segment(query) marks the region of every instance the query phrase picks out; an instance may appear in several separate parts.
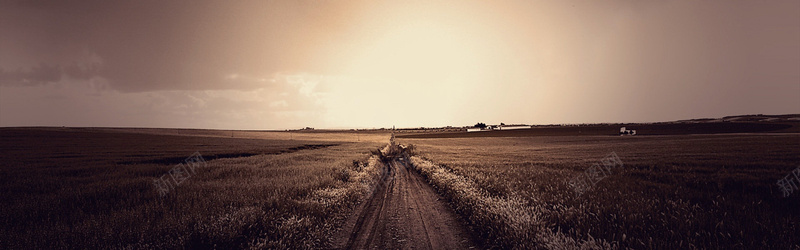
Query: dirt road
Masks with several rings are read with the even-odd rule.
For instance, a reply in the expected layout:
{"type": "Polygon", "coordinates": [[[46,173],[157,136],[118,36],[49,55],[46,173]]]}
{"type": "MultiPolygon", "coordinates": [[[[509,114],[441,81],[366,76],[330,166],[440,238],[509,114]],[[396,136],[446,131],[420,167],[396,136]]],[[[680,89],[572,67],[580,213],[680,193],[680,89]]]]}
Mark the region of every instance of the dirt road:
{"type": "Polygon", "coordinates": [[[447,205],[441,200],[439,195],[424,180],[420,175],[406,166],[407,157],[398,157],[390,160],[386,164],[387,170],[381,183],[377,186],[373,196],[359,207],[354,215],[347,221],[334,246],[339,249],[467,249],[476,248],[466,228],[447,205]]]}

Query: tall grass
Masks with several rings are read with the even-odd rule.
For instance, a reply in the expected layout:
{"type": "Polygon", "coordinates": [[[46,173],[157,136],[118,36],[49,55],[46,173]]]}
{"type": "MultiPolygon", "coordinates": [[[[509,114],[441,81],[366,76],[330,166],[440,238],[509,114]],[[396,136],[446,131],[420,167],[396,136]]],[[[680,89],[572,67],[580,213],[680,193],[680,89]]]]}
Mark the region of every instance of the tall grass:
{"type": "Polygon", "coordinates": [[[800,193],[784,199],[775,182],[800,164],[800,141],[796,135],[708,135],[704,136],[598,137],[477,138],[469,139],[402,139],[403,143],[417,145],[418,156],[412,158],[413,165],[447,198],[450,203],[478,232],[488,247],[561,249],[566,248],[762,248],[783,249],[800,248],[800,193]],[[579,196],[567,183],[611,152],[615,152],[624,163],[624,167],[613,173],[579,196]]]}
{"type": "Polygon", "coordinates": [[[114,134],[108,137],[92,133],[78,137],[48,134],[50,141],[31,141],[34,135],[2,134],[4,140],[0,147],[5,151],[0,166],[0,192],[3,198],[0,202],[0,249],[113,248],[172,248],[329,248],[331,234],[351,211],[356,203],[370,192],[382,170],[376,156],[371,154],[381,143],[347,143],[318,149],[290,150],[308,142],[241,140],[237,141],[221,138],[194,138],[114,134]],[[207,167],[197,168],[197,173],[162,198],[153,187],[153,179],[166,174],[173,166],[153,159],[187,158],[186,148],[206,148],[207,167]],[[211,159],[220,152],[228,156],[239,151],[248,152],[253,156],[211,159]],[[161,139],[148,145],[136,138],[161,139]],[[223,149],[213,145],[229,145],[223,149]],[[261,154],[263,148],[271,149],[261,154]]]}
{"type": "Polygon", "coordinates": [[[566,236],[560,232],[551,230],[546,223],[542,211],[547,209],[542,205],[530,205],[519,197],[511,195],[501,196],[493,196],[467,177],[459,175],[448,169],[416,156],[411,156],[412,166],[428,179],[430,183],[451,202],[457,212],[467,217],[470,224],[479,229],[482,238],[489,240],[486,245],[495,246],[502,248],[527,249],[546,248],[551,249],[569,249],[573,248],[586,249],[608,249],[613,247],[608,242],[591,238],[579,241],[566,236]]]}

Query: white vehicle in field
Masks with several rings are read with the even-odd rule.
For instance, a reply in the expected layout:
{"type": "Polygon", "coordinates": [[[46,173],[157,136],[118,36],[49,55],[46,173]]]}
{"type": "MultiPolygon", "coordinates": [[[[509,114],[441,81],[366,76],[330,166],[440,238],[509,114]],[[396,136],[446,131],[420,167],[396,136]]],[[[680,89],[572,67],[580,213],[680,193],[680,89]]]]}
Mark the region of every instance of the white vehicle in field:
{"type": "Polygon", "coordinates": [[[621,127],[620,130],[620,136],[629,135],[636,135],[636,130],[627,130],[626,127],[621,127]]]}

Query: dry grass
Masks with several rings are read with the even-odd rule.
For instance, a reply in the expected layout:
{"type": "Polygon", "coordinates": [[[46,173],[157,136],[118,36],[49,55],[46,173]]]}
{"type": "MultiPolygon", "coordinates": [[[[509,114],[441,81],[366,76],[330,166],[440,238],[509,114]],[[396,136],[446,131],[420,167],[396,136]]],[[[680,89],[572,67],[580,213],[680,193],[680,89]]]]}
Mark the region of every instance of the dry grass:
{"type": "Polygon", "coordinates": [[[565,248],[759,248],[783,249],[800,247],[800,193],[784,199],[775,182],[800,164],[800,142],[798,135],[706,135],[702,136],[590,137],[475,138],[467,139],[401,139],[402,143],[416,145],[418,156],[412,158],[414,165],[450,202],[453,207],[477,230],[487,247],[560,249],[565,248]],[[566,183],[611,152],[618,154],[625,166],[596,184],[594,188],[580,196],[566,183]]]}
{"type": "Polygon", "coordinates": [[[0,182],[3,198],[0,202],[0,249],[109,248],[316,248],[329,246],[331,232],[351,211],[356,203],[371,191],[381,170],[376,168],[377,157],[371,154],[381,143],[345,143],[317,149],[301,149],[310,142],[165,136],[116,133],[82,132],[78,133],[1,130],[3,157],[0,161],[0,182]],[[153,185],[153,179],[166,174],[174,165],[195,150],[206,156],[208,165],[163,197],[159,197],[153,185]],[[252,156],[238,157],[237,152],[252,156]]]}
{"type": "Polygon", "coordinates": [[[414,155],[411,159],[412,166],[422,174],[429,179],[431,185],[448,198],[456,210],[467,218],[470,224],[482,229],[483,236],[487,239],[497,239],[487,244],[504,248],[531,249],[542,247],[550,249],[567,249],[571,248],[606,249],[613,247],[605,241],[592,238],[580,241],[568,237],[561,232],[550,230],[543,216],[542,206],[531,206],[519,197],[513,195],[497,196],[489,194],[471,179],[455,173],[450,169],[435,164],[414,155]]]}

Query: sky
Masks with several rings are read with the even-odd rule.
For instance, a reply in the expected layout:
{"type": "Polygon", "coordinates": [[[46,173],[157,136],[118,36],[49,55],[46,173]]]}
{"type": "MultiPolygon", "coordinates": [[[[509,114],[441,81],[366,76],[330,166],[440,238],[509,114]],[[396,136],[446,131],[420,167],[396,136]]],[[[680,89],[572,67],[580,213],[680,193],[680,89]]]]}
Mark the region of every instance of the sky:
{"type": "Polygon", "coordinates": [[[352,128],[465,126],[481,122],[489,124],[538,124],[663,121],[745,114],[800,114],[800,1],[588,1],[174,1],[170,0],[106,1],[0,1],[0,126],[153,127],[231,129],[352,128]]]}

